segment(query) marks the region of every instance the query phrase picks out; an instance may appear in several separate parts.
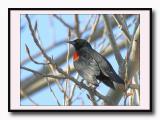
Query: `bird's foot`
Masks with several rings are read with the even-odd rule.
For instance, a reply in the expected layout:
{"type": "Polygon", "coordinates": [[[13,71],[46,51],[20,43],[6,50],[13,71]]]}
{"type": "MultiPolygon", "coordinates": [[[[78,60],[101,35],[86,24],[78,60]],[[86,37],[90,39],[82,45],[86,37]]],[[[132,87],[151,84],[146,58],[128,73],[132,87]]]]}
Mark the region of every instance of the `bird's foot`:
{"type": "Polygon", "coordinates": [[[96,88],[93,84],[92,86],[88,86],[91,92],[94,93],[96,89],[96,88]]]}
{"type": "Polygon", "coordinates": [[[93,93],[99,85],[98,83],[96,84],[89,84],[89,86],[88,86],[91,90],[93,93]]]}
{"type": "MultiPolygon", "coordinates": [[[[83,84],[84,79],[83,78],[80,82],[80,84],[83,84]]],[[[82,88],[80,85],[79,87],[80,91],[82,88]]]]}
{"type": "Polygon", "coordinates": [[[84,79],[82,79],[80,83],[83,84],[84,79]]]}
{"type": "Polygon", "coordinates": [[[99,86],[100,82],[98,82],[94,84],[96,87],[97,88],[99,86]]]}

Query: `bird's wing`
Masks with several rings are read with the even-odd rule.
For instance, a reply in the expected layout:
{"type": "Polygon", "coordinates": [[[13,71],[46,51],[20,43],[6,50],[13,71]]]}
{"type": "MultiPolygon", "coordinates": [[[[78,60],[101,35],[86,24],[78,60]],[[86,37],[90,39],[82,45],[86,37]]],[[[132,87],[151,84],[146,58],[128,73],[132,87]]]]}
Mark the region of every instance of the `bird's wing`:
{"type": "Polygon", "coordinates": [[[89,82],[93,84],[97,84],[96,75],[97,77],[100,73],[100,70],[98,65],[96,61],[88,54],[84,53],[82,53],[79,57],[79,59],[78,60],[74,62],[74,66],[78,73],[85,79],[89,82]]]}
{"type": "Polygon", "coordinates": [[[96,51],[93,49],[91,49],[86,47],[82,49],[84,50],[82,51],[84,51],[91,55],[99,66],[100,70],[104,73],[102,74],[105,74],[105,76],[110,77],[110,75],[112,71],[112,67],[108,61],[101,55],[96,51]]]}
{"type": "Polygon", "coordinates": [[[124,84],[124,82],[116,73],[110,63],[106,60],[104,56],[103,56],[93,49],[90,49],[86,47],[85,50],[85,52],[86,50],[88,54],[89,52],[98,64],[100,69],[105,76],[111,78],[111,80],[115,81],[116,82],[124,84]]]}

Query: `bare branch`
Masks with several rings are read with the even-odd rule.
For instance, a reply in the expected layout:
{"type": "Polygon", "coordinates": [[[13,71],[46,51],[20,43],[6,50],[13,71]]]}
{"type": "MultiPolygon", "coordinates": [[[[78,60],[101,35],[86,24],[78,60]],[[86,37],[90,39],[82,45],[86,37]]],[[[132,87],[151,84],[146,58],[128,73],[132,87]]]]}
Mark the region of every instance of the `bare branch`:
{"type": "Polygon", "coordinates": [[[139,68],[140,60],[139,62],[140,58],[140,26],[139,26],[136,31],[134,38],[132,42],[132,46],[130,47],[128,59],[128,69],[127,67],[128,71],[128,78],[130,79],[136,72],[139,68]]]}
{"type": "Polygon", "coordinates": [[[56,100],[57,104],[60,106],[61,105],[53,90],[51,87],[50,83],[47,77],[46,80],[48,84],[48,86],[52,94],[56,100]]]}
{"type": "Polygon", "coordinates": [[[32,104],[38,106],[38,104],[30,97],[21,89],[20,92],[21,95],[26,97],[32,104]]]}
{"type": "Polygon", "coordinates": [[[30,51],[27,45],[25,45],[27,53],[31,61],[35,63],[35,64],[48,65],[48,63],[41,63],[34,60],[30,54],[30,51]]]}
{"type": "MultiPolygon", "coordinates": [[[[47,52],[58,46],[63,44],[64,42],[64,40],[56,43],[54,43],[50,45],[46,48],[44,48],[44,51],[47,52]]],[[[32,55],[31,55],[33,59],[37,58],[42,55],[41,51],[38,51],[38,52],[32,55]]],[[[24,59],[21,63],[21,65],[24,65],[28,63],[29,61],[30,63],[30,58],[28,57],[24,59]]]]}
{"type": "Polygon", "coordinates": [[[120,67],[121,64],[122,66],[123,60],[123,59],[120,53],[118,46],[116,44],[115,40],[112,30],[112,28],[110,23],[110,19],[108,15],[106,16],[103,15],[103,17],[105,25],[106,32],[108,32],[110,42],[114,52],[115,57],[120,67]]]}
{"type": "Polygon", "coordinates": [[[133,93],[129,92],[131,93],[127,93],[125,96],[124,102],[124,106],[127,106],[127,99],[131,96],[133,96],[133,93]]]}
{"type": "MultiPolygon", "coordinates": [[[[66,92],[66,94],[64,94],[64,105],[70,105],[70,98],[69,97],[70,96],[70,80],[69,79],[66,80],[65,92],[66,92]],[[68,95],[67,95],[67,92],[68,92],[68,95]],[[69,87],[69,88],[68,88],[69,87]],[[68,89],[69,89],[69,90],[68,89]]],[[[70,56],[70,51],[69,50],[70,50],[70,44],[68,44],[68,51],[67,51],[67,56],[66,56],[67,65],[69,66],[67,67],[67,73],[69,75],[70,74],[69,56],[70,56]]],[[[68,30],[68,43],[70,41],[71,33],[70,29],[68,30]]]]}
{"type": "Polygon", "coordinates": [[[41,73],[38,72],[29,68],[22,66],[20,66],[20,68],[28,71],[33,73],[33,74],[42,76],[43,77],[48,77],[58,79],[65,79],[65,77],[60,76],[48,75],[41,73]]]}
{"type": "Polygon", "coordinates": [[[135,29],[134,30],[133,35],[135,35],[137,29],[140,23],[140,17],[139,13],[136,17],[135,25],[135,29]]]}
{"type": "Polygon", "coordinates": [[[76,84],[74,84],[72,89],[71,92],[70,96],[70,100],[73,98],[76,87],[76,84]]]}
{"type": "Polygon", "coordinates": [[[96,28],[98,24],[100,17],[100,15],[98,15],[97,18],[94,23],[92,27],[92,28],[89,38],[86,40],[90,43],[93,36],[96,30],[96,28]]]}
{"type": "Polygon", "coordinates": [[[74,30],[74,28],[65,22],[62,18],[55,14],[52,16],[54,17],[62,23],[63,25],[72,30],[74,30]]]}
{"type": "MultiPolygon", "coordinates": [[[[131,80],[133,76],[138,71],[139,67],[138,68],[139,64],[139,60],[140,60],[139,56],[140,52],[139,49],[140,45],[139,47],[140,37],[140,28],[138,27],[134,36],[134,37],[133,41],[131,45],[132,45],[129,56],[127,57],[129,57],[128,60],[129,60],[127,66],[128,72],[127,76],[128,74],[127,78],[128,76],[128,80],[131,80]]],[[[121,99],[123,95],[123,91],[115,91],[109,90],[108,95],[109,97],[110,95],[112,100],[111,102],[115,105],[117,105],[121,99]]]]}
{"type": "Polygon", "coordinates": [[[75,31],[77,38],[81,38],[80,30],[79,26],[80,22],[79,24],[79,19],[78,14],[76,14],[74,15],[75,27],[75,31]]]}
{"type": "Polygon", "coordinates": [[[85,26],[85,27],[82,31],[83,34],[86,30],[87,31],[88,28],[91,20],[93,17],[93,15],[91,15],[89,19],[88,20],[88,21],[85,26]]]}
{"type": "Polygon", "coordinates": [[[88,97],[95,107],[96,105],[97,107],[97,101],[95,99],[95,95],[94,97],[93,91],[89,91],[89,93],[88,97]]]}
{"type": "Polygon", "coordinates": [[[118,15],[112,15],[112,16],[116,22],[119,28],[120,30],[121,28],[121,30],[128,40],[129,45],[130,44],[132,40],[132,39],[131,35],[130,35],[126,24],[124,20],[124,17],[121,21],[118,15]],[[123,21],[123,22],[122,23],[122,21],[123,21]]]}

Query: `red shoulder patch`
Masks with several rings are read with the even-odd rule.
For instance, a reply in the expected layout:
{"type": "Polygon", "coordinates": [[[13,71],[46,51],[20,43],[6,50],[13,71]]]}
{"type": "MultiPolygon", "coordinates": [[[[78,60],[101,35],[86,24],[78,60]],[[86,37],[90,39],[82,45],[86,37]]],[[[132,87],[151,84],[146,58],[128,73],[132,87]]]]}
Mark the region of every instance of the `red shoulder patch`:
{"type": "Polygon", "coordinates": [[[79,55],[77,51],[76,50],[73,54],[73,60],[76,61],[79,59],[79,55]]]}

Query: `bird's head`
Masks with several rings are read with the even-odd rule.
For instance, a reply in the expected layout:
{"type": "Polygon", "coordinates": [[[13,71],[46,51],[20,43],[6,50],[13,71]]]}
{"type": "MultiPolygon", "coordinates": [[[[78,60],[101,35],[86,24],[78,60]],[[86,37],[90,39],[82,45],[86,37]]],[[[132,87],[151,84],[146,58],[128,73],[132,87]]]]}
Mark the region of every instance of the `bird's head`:
{"type": "Polygon", "coordinates": [[[84,47],[90,47],[91,49],[91,45],[85,40],[81,39],[77,39],[72,41],[66,42],[73,45],[76,50],[79,50],[84,47]]]}

